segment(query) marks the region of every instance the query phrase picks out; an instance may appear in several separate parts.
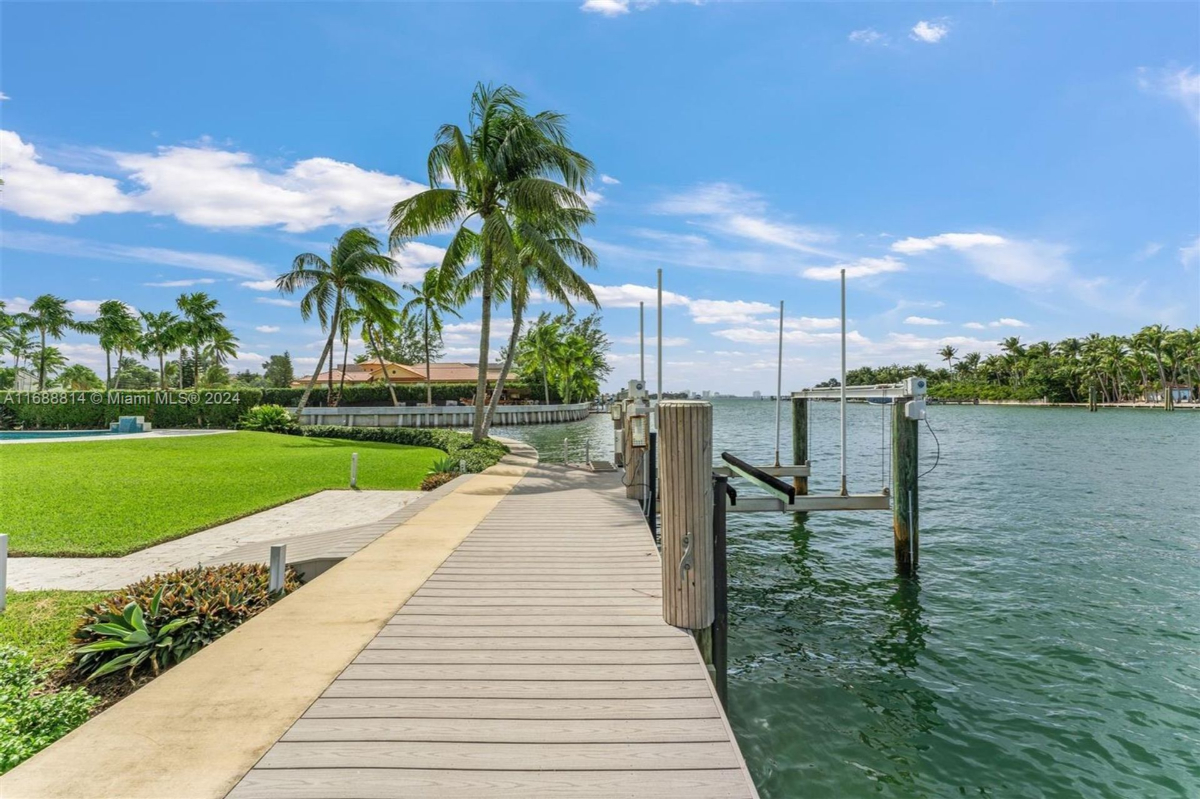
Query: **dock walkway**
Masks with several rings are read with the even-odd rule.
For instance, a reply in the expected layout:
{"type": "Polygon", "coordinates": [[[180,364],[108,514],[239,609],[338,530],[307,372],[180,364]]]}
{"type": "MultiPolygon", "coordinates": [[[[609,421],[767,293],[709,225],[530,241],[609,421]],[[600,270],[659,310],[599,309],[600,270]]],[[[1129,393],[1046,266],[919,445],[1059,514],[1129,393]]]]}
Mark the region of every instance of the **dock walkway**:
{"type": "Polygon", "coordinates": [[[661,620],[661,561],[636,504],[626,499],[618,476],[542,465],[533,468],[463,541],[352,662],[230,792],[230,799],[481,797],[753,797],[757,794],[692,638],[661,620]]]}

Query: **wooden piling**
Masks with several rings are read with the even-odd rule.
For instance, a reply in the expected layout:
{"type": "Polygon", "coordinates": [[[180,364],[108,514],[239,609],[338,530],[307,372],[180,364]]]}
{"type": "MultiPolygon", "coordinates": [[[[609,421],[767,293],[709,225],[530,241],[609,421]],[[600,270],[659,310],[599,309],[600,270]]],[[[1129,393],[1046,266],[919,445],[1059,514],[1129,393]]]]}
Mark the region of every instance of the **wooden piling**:
{"type": "Polygon", "coordinates": [[[633,448],[632,418],[635,414],[642,415],[646,414],[646,407],[640,403],[635,402],[628,405],[623,420],[625,484],[626,484],[626,497],[640,501],[645,499],[645,448],[633,448]]]}
{"type": "Polygon", "coordinates": [[[694,631],[709,629],[715,619],[713,578],[712,409],[711,403],[699,401],[664,401],[659,407],[659,466],[662,495],[661,537],[663,617],[668,624],[694,631]]]}
{"type": "MultiPolygon", "coordinates": [[[[792,420],[793,464],[798,465],[804,465],[809,463],[808,443],[808,398],[792,397],[792,420]]],[[[808,476],[795,476],[792,481],[797,495],[808,495],[808,476]]]]}
{"type": "Polygon", "coordinates": [[[919,558],[918,425],[917,421],[906,418],[905,407],[912,397],[894,399],[892,425],[892,481],[891,498],[893,511],[894,545],[897,570],[903,574],[912,574],[918,566],[919,558]]]}

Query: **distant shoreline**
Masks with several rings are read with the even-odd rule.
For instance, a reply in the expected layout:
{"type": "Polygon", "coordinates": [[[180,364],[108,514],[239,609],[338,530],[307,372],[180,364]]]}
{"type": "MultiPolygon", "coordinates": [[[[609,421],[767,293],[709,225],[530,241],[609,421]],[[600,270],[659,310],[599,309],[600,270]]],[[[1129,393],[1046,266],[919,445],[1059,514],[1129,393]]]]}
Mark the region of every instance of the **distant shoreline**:
{"type": "MultiPolygon", "coordinates": [[[[929,404],[934,405],[963,405],[972,406],[977,405],[1052,408],[1087,408],[1088,404],[1084,402],[1057,402],[1035,401],[1001,400],[940,400],[930,399],[929,404]]],[[[1163,410],[1161,403],[1144,403],[1122,402],[1120,403],[1097,403],[1097,409],[1122,409],[1163,410]]],[[[1200,403],[1175,404],[1174,410],[1193,411],[1200,411],[1200,403]]]]}

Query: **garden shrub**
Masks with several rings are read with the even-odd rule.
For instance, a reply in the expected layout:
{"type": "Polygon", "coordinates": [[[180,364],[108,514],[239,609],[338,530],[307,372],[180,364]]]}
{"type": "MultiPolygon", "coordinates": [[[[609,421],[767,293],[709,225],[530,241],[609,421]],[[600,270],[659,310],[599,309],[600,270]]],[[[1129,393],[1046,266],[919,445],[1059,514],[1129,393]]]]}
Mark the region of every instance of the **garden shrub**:
{"type": "Polygon", "coordinates": [[[298,425],[291,412],[279,405],[268,404],[253,407],[242,417],[239,423],[240,429],[264,432],[285,433],[294,432],[298,425]]]}
{"type": "Polygon", "coordinates": [[[420,491],[431,491],[457,478],[460,474],[456,472],[432,472],[424,478],[420,486],[420,491]]]}
{"type": "MultiPolygon", "coordinates": [[[[380,383],[345,385],[338,406],[392,406],[392,401],[386,384],[380,383]]],[[[435,384],[431,387],[434,403],[474,398],[476,387],[475,382],[435,384]]],[[[261,399],[263,403],[279,404],[289,408],[296,407],[305,390],[303,387],[290,388],[265,388],[261,399]]],[[[424,404],[426,400],[426,389],[423,383],[392,384],[397,400],[401,403],[412,402],[424,404]]],[[[308,402],[308,406],[323,407],[328,405],[328,386],[322,383],[314,387],[308,402]]],[[[522,383],[510,380],[505,383],[505,391],[531,393],[522,383]]],[[[532,395],[537,398],[542,397],[540,389],[532,395]]],[[[338,394],[338,388],[335,380],[334,394],[338,394]]]]}
{"type": "MultiPolygon", "coordinates": [[[[210,567],[199,567],[155,575],[126,587],[104,600],[87,608],[75,637],[79,643],[74,663],[75,671],[84,674],[94,674],[108,663],[128,652],[118,648],[94,650],[90,646],[116,637],[120,631],[116,628],[95,627],[109,623],[120,625],[118,618],[128,621],[125,610],[131,605],[141,609],[146,626],[159,632],[174,621],[191,620],[172,631],[162,666],[181,661],[271,605],[278,598],[269,594],[269,568],[261,564],[229,564],[210,567]]],[[[289,567],[285,579],[284,594],[299,588],[298,575],[289,567]]]]}
{"type": "Polygon", "coordinates": [[[7,771],[60,738],[84,722],[99,699],[82,688],[62,688],[54,692],[46,688],[47,672],[36,665],[31,656],[13,647],[1,647],[0,652],[0,773],[7,771]]]}
{"type": "Polygon", "coordinates": [[[490,438],[476,444],[469,434],[437,428],[374,427],[304,426],[299,429],[298,434],[307,437],[379,442],[436,448],[445,452],[457,466],[461,460],[467,473],[477,473],[497,463],[508,451],[504,445],[490,438]]]}
{"type": "Polygon", "coordinates": [[[105,429],[120,416],[141,416],[158,428],[235,428],[239,419],[251,408],[262,403],[262,389],[227,389],[110,391],[50,392],[13,393],[2,406],[12,410],[14,425],[22,425],[27,429],[105,429]]]}

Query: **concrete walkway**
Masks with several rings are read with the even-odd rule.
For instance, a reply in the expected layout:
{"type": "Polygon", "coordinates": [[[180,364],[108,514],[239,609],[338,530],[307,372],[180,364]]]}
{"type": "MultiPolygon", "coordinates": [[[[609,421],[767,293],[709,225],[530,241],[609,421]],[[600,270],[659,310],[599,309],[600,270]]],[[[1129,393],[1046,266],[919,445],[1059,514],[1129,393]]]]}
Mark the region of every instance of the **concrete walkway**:
{"type": "MultiPolygon", "coordinates": [[[[245,550],[247,545],[262,544],[264,551],[270,542],[375,523],[385,519],[423,496],[420,491],[368,491],[326,490],[271,509],[118,558],[70,558],[28,557],[10,558],[8,562],[8,588],[18,591],[48,589],[77,590],[100,590],[115,589],[160,572],[226,561],[222,556],[239,549],[240,560],[258,560],[245,550]]],[[[373,537],[360,543],[356,550],[398,524],[400,520],[376,532],[373,537]]]]}

